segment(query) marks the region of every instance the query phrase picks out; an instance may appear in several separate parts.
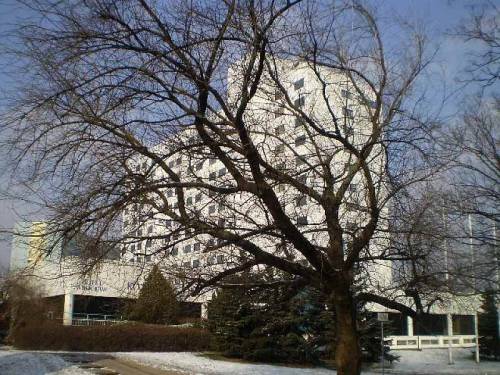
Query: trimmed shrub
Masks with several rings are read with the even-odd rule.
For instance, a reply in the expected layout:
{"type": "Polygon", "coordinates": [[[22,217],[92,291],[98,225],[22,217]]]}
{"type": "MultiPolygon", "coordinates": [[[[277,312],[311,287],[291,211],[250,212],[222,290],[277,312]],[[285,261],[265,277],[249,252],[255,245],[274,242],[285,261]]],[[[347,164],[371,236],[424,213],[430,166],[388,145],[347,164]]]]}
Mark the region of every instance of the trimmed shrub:
{"type": "Polygon", "coordinates": [[[26,325],[15,329],[10,336],[12,344],[17,348],[31,350],[57,350],[80,351],[101,351],[105,352],[118,351],[204,351],[209,349],[210,341],[210,334],[205,330],[197,328],[183,328],[133,323],[127,323],[108,326],[64,326],[54,323],[47,323],[40,325],[26,325]]]}

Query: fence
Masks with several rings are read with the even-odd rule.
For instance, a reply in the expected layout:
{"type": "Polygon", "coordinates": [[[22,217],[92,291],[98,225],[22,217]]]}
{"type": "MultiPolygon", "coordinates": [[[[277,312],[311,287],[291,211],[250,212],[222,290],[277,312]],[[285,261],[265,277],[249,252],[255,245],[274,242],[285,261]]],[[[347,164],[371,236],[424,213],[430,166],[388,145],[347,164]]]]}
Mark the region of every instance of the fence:
{"type": "Polygon", "coordinates": [[[72,326],[90,326],[107,325],[111,325],[119,323],[124,321],[122,316],[109,315],[99,314],[73,314],[72,321],[72,326]]]}
{"type": "MultiPolygon", "coordinates": [[[[393,336],[388,338],[390,349],[412,349],[435,348],[447,348],[449,344],[449,336],[393,336]]],[[[474,347],[476,342],[476,335],[453,335],[451,338],[451,347],[474,347]]]]}

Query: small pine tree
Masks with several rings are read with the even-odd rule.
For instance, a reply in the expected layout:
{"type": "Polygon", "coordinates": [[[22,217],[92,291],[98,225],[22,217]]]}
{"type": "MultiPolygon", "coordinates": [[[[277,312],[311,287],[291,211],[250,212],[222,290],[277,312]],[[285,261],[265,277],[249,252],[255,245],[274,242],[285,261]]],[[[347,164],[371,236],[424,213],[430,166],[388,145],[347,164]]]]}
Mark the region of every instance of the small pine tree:
{"type": "Polygon", "coordinates": [[[500,338],[498,332],[499,317],[496,302],[496,296],[494,292],[486,292],[483,296],[483,301],[482,308],[484,313],[479,315],[478,325],[479,333],[480,354],[489,359],[500,360],[500,338]]]}
{"type": "Polygon", "coordinates": [[[129,319],[152,324],[172,324],[176,323],[179,311],[179,305],[173,288],[163,275],[156,264],[150,272],[143,285],[138,298],[133,304],[129,315],[129,319]]]}

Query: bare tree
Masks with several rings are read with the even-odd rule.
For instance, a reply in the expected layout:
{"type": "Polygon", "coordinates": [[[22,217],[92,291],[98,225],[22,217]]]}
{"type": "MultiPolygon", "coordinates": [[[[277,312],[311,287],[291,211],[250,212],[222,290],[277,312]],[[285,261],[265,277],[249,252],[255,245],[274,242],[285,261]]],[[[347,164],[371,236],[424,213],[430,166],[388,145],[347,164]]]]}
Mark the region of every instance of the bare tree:
{"type": "Polygon", "coordinates": [[[456,31],[456,35],[463,38],[467,42],[477,43],[481,50],[480,52],[472,54],[470,63],[467,69],[471,81],[477,82],[486,87],[496,84],[500,78],[500,36],[498,31],[500,27],[500,9],[494,1],[488,1],[483,4],[474,6],[471,10],[471,16],[456,31]]]}
{"type": "Polygon", "coordinates": [[[396,248],[392,251],[403,260],[395,263],[394,268],[397,274],[392,285],[395,289],[415,296],[415,303],[421,304],[419,309],[428,311],[435,303],[448,304],[450,299],[459,296],[476,296],[487,290],[498,290],[498,266],[495,262],[497,259],[492,252],[491,244],[486,241],[485,231],[481,223],[475,223],[472,237],[470,231],[470,221],[466,212],[457,203],[464,195],[457,197],[454,184],[445,185],[438,180],[424,186],[421,192],[414,192],[410,199],[398,201],[393,211],[393,231],[391,246],[396,248]]]}
{"type": "Polygon", "coordinates": [[[387,295],[391,261],[401,258],[388,245],[390,204],[405,187],[431,177],[441,166],[433,160],[432,133],[439,124],[419,111],[423,102],[414,84],[429,62],[423,36],[410,29],[399,29],[408,35],[396,46],[387,45],[375,11],[356,1],[327,3],[311,1],[230,1],[216,2],[91,0],[83,2],[38,1],[28,3],[40,16],[40,21],[20,28],[24,48],[15,55],[26,63],[28,80],[4,121],[15,135],[10,147],[20,155],[16,175],[31,187],[44,188],[40,198],[51,214],[51,232],[71,237],[83,232],[97,241],[125,246],[124,253],[145,251],[163,256],[169,271],[183,277],[185,290],[195,293],[224,283],[225,277],[261,266],[272,267],[295,276],[293,282],[311,285],[332,297],[337,319],[336,361],[339,374],[359,374],[361,359],[356,322],[355,301],[375,302],[413,316],[421,312],[387,295]],[[179,251],[198,251],[190,246],[195,239],[209,263],[223,263],[215,267],[186,269],[174,254],[179,251]],[[226,255],[225,262],[218,262],[211,254],[226,255]],[[363,284],[363,293],[356,293],[356,283],[363,284]]]}

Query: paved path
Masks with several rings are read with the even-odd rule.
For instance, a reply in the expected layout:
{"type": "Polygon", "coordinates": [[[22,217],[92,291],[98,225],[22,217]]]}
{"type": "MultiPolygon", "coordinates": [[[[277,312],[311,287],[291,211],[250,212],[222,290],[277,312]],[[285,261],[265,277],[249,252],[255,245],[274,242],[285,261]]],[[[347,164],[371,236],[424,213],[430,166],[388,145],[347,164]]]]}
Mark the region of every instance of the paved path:
{"type": "Polygon", "coordinates": [[[184,372],[169,370],[164,370],[148,366],[132,361],[113,357],[112,355],[87,353],[56,353],[66,361],[94,374],[99,375],[189,375],[189,372],[184,372]]]}

